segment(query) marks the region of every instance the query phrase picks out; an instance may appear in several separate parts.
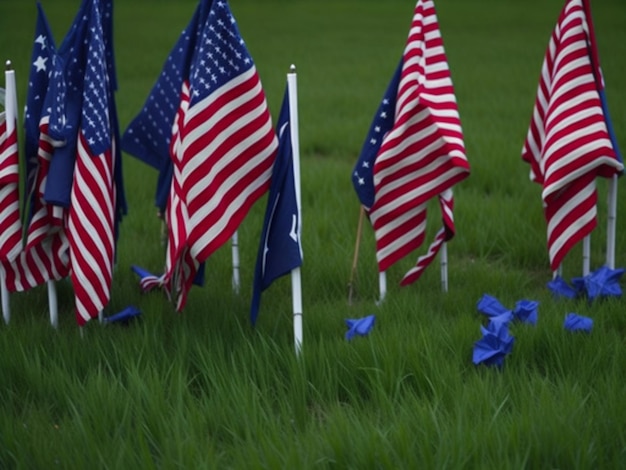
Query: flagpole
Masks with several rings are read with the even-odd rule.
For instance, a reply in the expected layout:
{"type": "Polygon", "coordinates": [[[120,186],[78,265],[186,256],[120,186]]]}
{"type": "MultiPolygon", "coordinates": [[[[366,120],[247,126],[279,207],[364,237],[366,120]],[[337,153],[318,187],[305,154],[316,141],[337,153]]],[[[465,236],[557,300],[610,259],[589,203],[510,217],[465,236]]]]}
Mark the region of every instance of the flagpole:
{"type": "Polygon", "coordinates": [[[615,251],[616,221],[617,199],[617,185],[618,177],[617,175],[613,175],[609,184],[608,207],[607,236],[607,248],[606,263],[608,268],[615,269],[615,251]]]}
{"type": "Polygon", "coordinates": [[[379,272],[379,300],[375,303],[378,305],[382,304],[385,298],[387,289],[386,277],[386,273],[384,270],[383,272],[379,272]]]}
{"type": "Polygon", "coordinates": [[[445,242],[441,245],[440,256],[441,273],[442,291],[444,292],[448,292],[448,264],[447,243],[445,242]]]}
{"type": "Polygon", "coordinates": [[[232,245],[232,263],[233,267],[232,284],[233,292],[238,295],[240,291],[240,274],[239,270],[240,266],[239,250],[238,237],[238,233],[239,232],[235,231],[231,239],[232,245]]]}
{"type": "Polygon", "coordinates": [[[590,272],[590,235],[586,235],[583,240],[583,252],[582,256],[583,260],[583,266],[582,270],[583,272],[583,276],[587,276],[590,272]]]}
{"type": "Polygon", "coordinates": [[[56,288],[54,280],[48,280],[47,283],[48,298],[49,308],[50,322],[52,326],[56,329],[58,326],[58,310],[57,295],[56,288]]]}
{"type": "MultiPolygon", "coordinates": [[[[301,210],[300,165],[299,142],[298,104],[297,97],[297,80],[296,67],[292,64],[290,67],[290,71],[287,76],[289,103],[289,123],[292,151],[294,182],[295,193],[298,213],[298,225],[297,234],[299,242],[299,246],[301,251],[301,229],[302,225],[301,210]]],[[[302,309],[301,274],[300,266],[291,271],[292,289],[294,341],[296,354],[300,355],[302,347],[303,335],[303,314],[302,309]]]]}
{"type": "Polygon", "coordinates": [[[365,216],[365,209],[361,204],[359,219],[357,229],[357,233],[354,252],[351,272],[350,279],[348,285],[348,305],[352,305],[353,294],[354,290],[354,282],[358,261],[360,245],[363,223],[365,216]]]}
{"type": "MultiPolygon", "coordinates": [[[[5,109],[6,131],[7,137],[15,131],[15,127],[17,120],[17,96],[15,80],[15,73],[12,67],[11,61],[7,59],[5,66],[5,109]]],[[[10,308],[9,295],[6,283],[6,273],[4,269],[0,269],[0,291],[3,316],[5,323],[8,324],[10,320],[10,308]]]]}

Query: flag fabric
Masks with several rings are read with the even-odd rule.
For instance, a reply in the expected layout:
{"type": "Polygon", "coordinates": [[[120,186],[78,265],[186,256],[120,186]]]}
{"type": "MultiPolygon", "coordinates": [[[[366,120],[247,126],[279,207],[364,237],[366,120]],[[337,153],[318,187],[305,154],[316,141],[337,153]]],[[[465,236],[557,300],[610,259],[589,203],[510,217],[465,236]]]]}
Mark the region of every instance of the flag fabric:
{"type": "Polygon", "coordinates": [[[257,258],[255,270],[250,316],[251,324],[255,325],[259,310],[262,291],[268,288],[275,279],[287,274],[302,264],[300,209],[297,202],[293,162],[293,150],[290,129],[289,94],[287,88],[278,120],[276,132],[279,140],[278,152],[273,167],[267,205],[257,258]]]}
{"type": "Polygon", "coordinates": [[[608,130],[601,97],[604,85],[600,69],[588,2],[581,0],[567,0],[550,39],[543,61],[536,99],[530,124],[522,152],[522,159],[530,164],[530,179],[542,185],[542,197],[547,226],[547,240],[551,270],[557,270],[563,259],[572,247],[592,232],[597,223],[597,195],[595,181],[597,176],[610,177],[622,171],[623,166],[619,160],[608,130]]]}
{"type": "MultiPolygon", "coordinates": [[[[37,16],[30,71],[24,125],[24,158],[26,173],[25,223],[27,227],[26,236],[26,250],[42,242],[58,219],[53,218],[53,212],[44,199],[45,185],[51,158],[56,143],[49,131],[52,109],[57,104],[54,95],[61,100],[63,94],[61,76],[62,64],[56,53],[55,43],[42,6],[37,3],[37,16]]],[[[60,115],[56,112],[55,117],[60,115]]]]}
{"type": "Polygon", "coordinates": [[[454,235],[452,186],[469,176],[469,165],[466,157],[460,118],[443,43],[433,2],[419,0],[416,5],[411,26],[403,56],[381,106],[387,106],[395,100],[391,128],[386,116],[378,115],[372,125],[362,155],[368,151],[374,156],[372,175],[374,197],[362,197],[358,188],[360,172],[359,163],[353,172],[353,181],[361,202],[366,206],[371,202],[369,216],[375,233],[379,271],[386,271],[390,266],[421,246],[425,238],[427,202],[437,195],[439,199],[444,225],[437,234],[427,253],[418,259],[415,267],[405,274],[401,284],[406,285],[416,281],[438,252],[443,243],[454,235]]]}
{"type": "Polygon", "coordinates": [[[166,267],[161,283],[171,293],[179,311],[184,307],[188,292],[201,264],[218,248],[231,237],[255,201],[267,191],[278,144],[271,122],[271,118],[258,74],[226,1],[213,2],[202,0],[188,26],[182,34],[167,60],[160,77],[140,115],[132,121],[123,138],[127,151],[160,169],[162,175],[166,175],[170,164],[172,173],[165,213],[169,233],[166,267]]]}
{"type": "Polygon", "coordinates": [[[201,44],[190,73],[190,103],[185,115],[182,137],[182,151],[184,163],[182,175],[182,189],[188,211],[189,223],[188,244],[192,257],[200,262],[204,261],[232,236],[253,204],[268,190],[278,144],[262,85],[253,61],[240,34],[234,18],[226,1],[212,3],[209,17],[202,33],[201,44]]]}
{"type": "Polygon", "coordinates": [[[41,5],[38,3],[38,8],[29,79],[24,125],[24,166],[26,170],[26,197],[28,210],[24,210],[26,226],[27,244],[15,259],[2,261],[2,268],[5,272],[7,289],[11,292],[28,290],[49,280],[59,280],[69,275],[69,256],[67,239],[61,225],[62,215],[54,216],[55,209],[46,203],[43,194],[47,179],[50,161],[56,145],[62,144],[60,140],[55,140],[52,135],[56,135],[62,140],[61,132],[64,118],[61,107],[64,97],[63,62],[57,55],[53,38],[41,5]]]}
{"type": "Polygon", "coordinates": [[[394,114],[399,81],[402,70],[403,61],[401,59],[389,84],[373,120],[358,159],[353,170],[352,181],[354,188],[361,203],[368,212],[374,202],[375,195],[373,174],[375,159],[382,143],[383,139],[392,127],[394,123],[394,114]]]}
{"type": "Polygon", "coordinates": [[[70,275],[75,295],[76,320],[81,327],[90,319],[96,317],[109,301],[114,257],[115,190],[113,143],[114,133],[112,129],[109,100],[112,94],[107,67],[107,58],[100,10],[95,0],[85,0],[65,41],[60,50],[66,57],[65,77],[67,81],[67,92],[65,102],[66,131],[71,133],[66,140],[68,149],[74,149],[74,155],[66,155],[75,162],[69,190],[70,198],[66,227],[71,267],[70,275]]]}
{"type": "MultiPolygon", "coordinates": [[[[158,276],[151,275],[141,279],[141,287],[145,292],[158,287],[164,287],[169,296],[169,283],[181,278],[173,275],[175,269],[184,267],[178,261],[182,255],[186,237],[181,230],[186,230],[185,225],[172,225],[176,220],[180,221],[182,200],[180,180],[182,176],[180,164],[178,166],[178,180],[174,183],[174,167],[179,155],[170,154],[173,148],[173,140],[180,139],[178,132],[181,108],[188,105],[188,84],[183,86],[185,79],[188,79],[197,44],[208,17],[211,1],[200,1],[190,21],[181,34],[165,62],[161,72],[146,101],[142,110],[131,122],[123,134],[121,144],[122,150],[126,152],[158,170],[159,174],[155,194],[155,204],[168,225],[168,245],[166,257],[166,273],[158,276]]],[[[200,265],[194,282],[199,285],[203,284],[204,265],[200,265]]],[[[193,261],[187,257],[187,263],[193,265],[193,261]]]]}
{"type": "MultiPolygon", "coordinates": [[[[21,250],[22,246],[19,200],[19,163],[17,129],[17,115],[9,116],[6,111],[0,114],[0,259],[10,261],[14,260],[21,250]]],[[[11,106],[17,111],[15,82],[7,84],[6,93],[13,96],[7,100],[7,106],[11,106]]]]}

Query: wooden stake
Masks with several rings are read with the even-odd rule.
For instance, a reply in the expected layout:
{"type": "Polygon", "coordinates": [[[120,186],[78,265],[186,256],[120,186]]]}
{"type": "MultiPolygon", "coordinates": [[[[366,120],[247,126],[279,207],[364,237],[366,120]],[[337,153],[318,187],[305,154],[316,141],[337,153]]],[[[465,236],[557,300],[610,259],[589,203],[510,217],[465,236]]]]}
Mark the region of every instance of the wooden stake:
{"type": "Polygon", "coordinates": [[[360,209],[359,221],[358,223],[356,240],[352,266],[350,279],[348,285],[348,304],[352,305],[353,294],[354,290],[354,281],[358,262],[360,243],[363,224],[363,221],[365,217],[365,209],[361,204],[360,209]]]}

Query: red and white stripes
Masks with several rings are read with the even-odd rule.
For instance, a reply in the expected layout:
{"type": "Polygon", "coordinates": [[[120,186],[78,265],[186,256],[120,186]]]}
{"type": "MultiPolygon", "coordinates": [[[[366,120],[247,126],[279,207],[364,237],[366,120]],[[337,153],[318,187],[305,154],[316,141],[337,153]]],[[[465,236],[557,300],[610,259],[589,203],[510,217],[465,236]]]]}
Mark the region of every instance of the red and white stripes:
{"type": "Polygon", "coordinates": [[[623,166],[618,160],[610,140],[599,93],[603,86],[601,77],[595,72],[590,50],[594,47],[582,0],[570,0],[563,9],[551,37],[544,59],[532,118],[522,152],[522,158],[531,165],[530,178],[543,186],[542,196],[548,227],[547,233],[550,264],[553,271],[557,269],[569,250],[591,232],[596,225],[596,201],[595,176],[609,177],[621,170],[623,166]]]}
{"type": "MultiPolygon", "coordinates": [[[[383,271],[421,245],[424,241],[426,228],[426,204],[428,200],[445,192],[469,175],[469,165],[467,161],[458,109],[434,6],[433,1],[419,1],[416,6],[412,24],[404,54],[404,59],[398,90],[394,125],[384,139],[375,161],[374,172],[375,201],[370,212],[370,218],[375,232],[379,270],[383,271]]],[[[434,256],[426,255],[414,270],[409,271],[402,284],[413,282],[434,256]]],[[[452,205],[448,206],[451,214],[452,205]]]]}

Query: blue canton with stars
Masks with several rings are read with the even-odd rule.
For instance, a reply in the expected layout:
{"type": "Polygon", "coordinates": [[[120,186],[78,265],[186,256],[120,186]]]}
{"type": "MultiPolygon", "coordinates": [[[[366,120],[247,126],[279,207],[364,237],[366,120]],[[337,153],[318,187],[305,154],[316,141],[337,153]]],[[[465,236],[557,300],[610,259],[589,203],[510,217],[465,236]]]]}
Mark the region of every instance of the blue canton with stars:
{"type": "Polygon", "coordinates": [[[374,162],[386,133],[391,129],[394,123],[394,115],[396,103],[396,98],[403,62],[401,60],[389,84],[382,101],[377,111],[368,133],[360,154],[352,173],[352,181],[354,188],[361,203],[365,208],[369,209],[373,205],[375,197],[373,177],[374,162]]]}
{"type": "Polygon", "coordinates": [[[57,88],[55,94],[55,104],[52,108],[50,132],[53,138],[64,141],[64,145],[56,149],[49,170],[50,176],[47,181],[44,197],[48,203],[69,207],[75,158],[77,146],[78,130],[81,129],[88,143],[91,155],[96,156],[111,148],[112,133],[109,116],[109,101],[112,95],[108,78],[105,48],[100,12],[94,0],[84,0],[70,30],[59,48],[59,55],[62,60],[63,73],[53,74],[53,78],[58,77],[59,81],[50,85],[57,88]]]}
{"type": "Polygon", "coordinates": [[[192,64],[190,85],[191,97],[191,107],[196,102],[203,99],[232,79],[248,70],[253,66],[253,62],[240,35],[234,18],[226,1],[216,1],[210,12],[208,20],[202,31],[202,36],[197,49],[197,56],[192,64]]]}

